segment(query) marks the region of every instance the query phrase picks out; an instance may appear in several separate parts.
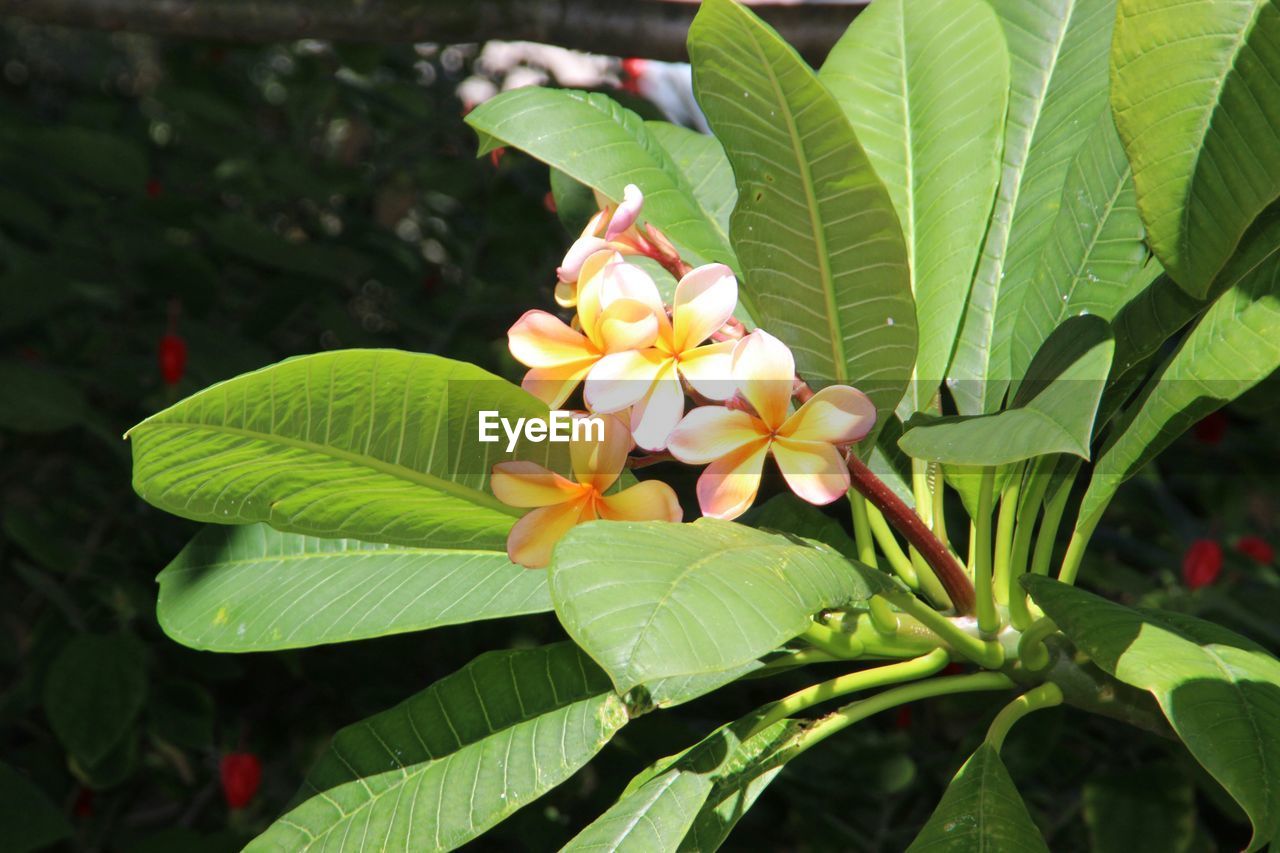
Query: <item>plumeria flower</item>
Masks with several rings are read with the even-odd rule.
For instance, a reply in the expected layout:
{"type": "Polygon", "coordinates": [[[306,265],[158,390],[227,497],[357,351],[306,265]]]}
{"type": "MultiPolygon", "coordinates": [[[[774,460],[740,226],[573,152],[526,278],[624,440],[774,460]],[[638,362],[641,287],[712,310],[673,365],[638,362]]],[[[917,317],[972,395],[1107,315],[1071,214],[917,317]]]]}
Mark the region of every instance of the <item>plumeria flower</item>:
{"type": "Polygon", "coordinates": [[[642,253],[646,247],[646,242],[635,226],[643,204],[643,194],[635,184],[628,184],[624,189],[623,201],[615,208],[606,200],[601,199],[601,209],[590,220],[578,239],[571,245],[557,270],[558,281],[555,292],[556,301],[563,307],[572,307],[577,304],[580,274],[588,258],[601,251],[629,254],[642,253]]]}
{"type": "Polygon", "coordinates": [[[670,320],[663,307],[656,287],[645,273],[631,277],[623,297],[654,306],[659,330],[651,347],[611,353],[598,361],[587,375],[585,401],[594,412],[617,412],[632,406],[631,427],[637,444],[648,451],[664,450],[669,436],[684,414],[684,393],[681,378],[700,395],[710,400],[723,400],[732,396],[735,387],[729,379],[734,340],[702,345],[731,318],[737,302],[737,282],[731,270],[723,264],[708,264],[689,271],[677,284],[670,320]]]}
{"type": "Polygon", "coordinates": [[[618,253],[597,253],[581,268],[585,281],[578,307],[577,321],[581,332],[548,312],[537,310],[527,311],[508,331],[509,348],[515,359],[530,368],[522,383],[523,387],[553,408],[559,407],[587,375],[591,368],[607,354],[651,346],[659,334],[659,320],[651,303],[627,296],[637,289],[632,281],[637,273],[643,276],[643,271],[624,263],[618,253]]]}
{"type": "Polygon", "coordinates": [[[549,562],[553,546],[576,524],[597,519],[642,521],[651,520],[681,521],[683,514],[673,489],[665,483],[654,480],[645,481],[611,494],[605,493],[618,479],[634,443],[625,422],[616,415],[597,416],[604,424],[604,441],[577,440],[570,443],[570,454],[574,480],[569,480],[535,463],[527,461],[502,462],[494,465],[491,487],[497,499],[511,506],[535,508],[513,525],[507,541],[507,552],[513,562],[531,568],[545,567],[549,562]]]}
{"type": "Polygon", "coordinates": [[[793,356],[784,343],[760,329],[739,340],[732,354],[731,374],[739,389],[729,406],[703,406],[688,412],[669,438],[668,449],[675,458],[690,464],[709,464],[698,480],[697,493],[703,515],[732,520],[748,509],[757,495],[765,457],[771,454],[790,488],[801,498],[819,506],[834,501],[850,489],[850,477],[838,446],[861,440],[877,420],[875,408],[867,396],[849,386],[824,387],[788,416],[795,370],[793,356]]]}

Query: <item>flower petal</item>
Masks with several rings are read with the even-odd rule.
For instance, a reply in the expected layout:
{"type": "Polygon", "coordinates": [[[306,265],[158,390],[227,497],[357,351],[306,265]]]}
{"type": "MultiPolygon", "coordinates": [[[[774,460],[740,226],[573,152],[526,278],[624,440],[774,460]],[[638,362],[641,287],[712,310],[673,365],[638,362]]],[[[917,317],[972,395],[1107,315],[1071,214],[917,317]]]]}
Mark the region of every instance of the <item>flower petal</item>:
{"type": "Polygon", "coordinates": [[[562,366],[598,356],[599,352],[586,336],[575,330],[553,315],[541,310],[530,310],[520,317],[508,331],[509,349],[516,360],[528,367],[541,368],[562,366]]]}
{"type": "Polygon", "coordinates": [[[849,386],[835,385],[820,390],[787,419],[779,431],[779,435],[799,441],[820,441],[835,444],[846,444],[858,441],[866,435],[875,424],[877,415],[875,406],[865,394],[849,386]]]}
{"type": "Polygon", "coordinates": [[[563,308],[572,308],[576,306],[577,300],[577,282],[557,281],[554,288],[554,298],[557,304],[563,308]]]}
{"type": "Polygon", "coordinates": [[[706,464],[734,453],[745,446],[769,436],[768,430],[759,420],[740,410],[733,410],[718,406],[703,406],[691,410],[683,419],[669,437],[667,447],[675,458],[687,464],[706,464]]]}
{"type": "Polygon", "coordinates": [[[616,481],[625,464],[627,455],[634,445],[630,431],[623,416],[615,415],[591,415],[586,418],[601,423],[599,427],[583,423],[579,440],[570,441],[570,459],[575,478],[582,484],[602,493],[616,481]],[[602,429],[604,439],[598,439],[602,429]]]}
{"type": "Polygon", "coordinates": [[[599,251],[607,248],[607,242],[599,237],[584,235],[574,242],[570,247],[557,270],[557,275],[561,282],[574,282],[579,280],[584,263],[590,256],[599,251]]]}
{"type": "Polygon", "coordinates": [[[614,300],[625,299],[634,300],[645,304],[656,313],[665,313],[661,296],[656,285],[646,271],[640,267],[622,260],[622,256],[615,253],[612,260],[599,271],[601,308],[607,308],[614,300]]]}
{"type": "Polygon", "coordinates": [[[774,441],[772,451],[777,465],[788,485],[797,496],[812,504],[823,505],[831,503],[846,493],[850,487],[850,475],[841,455],[831,443],[817,441],[801,441],[779,438],[774,441]]]}
{"type": "Polygon", "coordinates": [[[661,334],[661,328],[666,322],[665,315],[654,311],[642,302],[626,299],[611,302],[599,316],[595,327],[590,335],[595,345],[605,352],[617,352],[636,349],[643,349],[652,346],[661,334]]]}
{"type": "Polygon", "coordinates": [[[525,508],[550,506],[574,499],[583,493],[582,487],[531,461],[509,461],[498,463],[494,466],[490,483],[491,490],[497,499],[510,506],[525,508]]]}
{"type": "Polygon", "coordinates": [[[587,377],[585,389],[585,402],[592,411],[605,413],[616,412],[635,404],[648,392],[656,378],[670,361],[670,357],[654,349],[615,352],[607,355],[594,365],[587,377]]]}
{"type": "Polygon", "coordinates": [[[786,419],[795,372],[794,359],[788,347],[775,337],[758,328],[738,341],[732,356],[732,374],[740,393],[755,409],[765,423],[772,429],[778,429],[786,419]]]}
{"type": "Polygon", "coordinates": [[[732,271],[727,265],[717,263],[704,265],[692,270],[682,277],[676,288],[673,302],[674,346],[677,352],[683,352],[697,346],[722,327],[732,315],[737,303],[737,283],[732,271]]]}
{"type": "Polygon", "coordinates": [[[625,186],[623,200],[618,206],[610,219],[605,235],[605,240],[612,240],[635,223],[643,205],[644,197],[639,188],[632,183],[625,186]]]}
{"type": "Polygon", "coordinates": [[[684,351],[680,355],[678,365],[681,375],[697,393],[711,400],[726,400],[732,397],[737,388],[732,376],[732,353],[737,341],[728,340],[709,344],[684,351]]]}
{"type": "Polygon", "coordinates": [[[631,429],[637,445],[649,451],[658,451],[666,449],[669,437],[680,421],[684,413],[685,397],[673,362],[668,361],[661,370],[645,396],[633,406],[631,416],[631,429]]]}
{"type": "Polygon", "coordinates": [[[672,488],[662,481],[648,480],[601,498],[598,504],[599,517],[610,520],[629,520],[636,521],[659,520],[678,522],[683,519],[683,511],[672,488]]]}
{"type": "Polygon", "coordinates": [[[544,368],[533,368],[527,372],[521,383],[523,389],[544,402],[552,409],[559,408],[587,375],[598,358],[593,357],[584,361],[544,368]]]}
{"type": "Polygon", "coordinates": [[[758,492],[764,460],[771,443],[768,438],[761,438],[716,461],[703,470],[697,484],[697,494],[703,515],[728,520],[738,517],[750,507],[758,492]]]}
{"type": "Polygon", "coordinates": [[[530,568],[542,568],[549,564],[553,546],[574,526],[583,519],[584,511],[588,510],[590,505],[585,496],[578,500],[535,509],[518,520],[509,533],[507,544],[507,553],[512,562],[530,568]]]}

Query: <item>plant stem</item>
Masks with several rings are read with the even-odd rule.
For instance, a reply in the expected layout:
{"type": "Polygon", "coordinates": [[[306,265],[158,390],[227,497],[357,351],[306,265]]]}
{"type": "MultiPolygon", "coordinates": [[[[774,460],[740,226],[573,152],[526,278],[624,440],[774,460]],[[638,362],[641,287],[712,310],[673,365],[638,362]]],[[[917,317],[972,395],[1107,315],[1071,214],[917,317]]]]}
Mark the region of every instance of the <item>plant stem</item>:
{"type": "Polygon", "coordinates": [[[979,628],[984,634],[991,635],[998,630],[999,624],[992,592],[992,510],[995,468],[987,465],[982,471],[979,495],[978,516],[975,520],[976,524],[974,577],[973,583],[976,599],[976,612],[979,628]]]}
{"type": "Polygon", "coordinates": [[[1067,584],[1074,584],[1089,541],[1102,514],[1102,510],[1098,509],[1089,519],[1078,519],[1067,548],[1058,576],[1058,580],[1067,584]]]}
{"type": "Polygon", "coordinates": [[[950,547],[946,525],[945,510],[945,483],[942,475],[940,463],[931,462],[928,469],[933,499],[933,505],[932,509],[933,521],[932,529],[944,546],[950,547]]]}
{"type": "Polygon", "coordinates": [[[862,501],[867,511],[868,524],[877,543],[889,562],[890,566],[895,574],[914,590],[920,588],[920,581],[912,562],[897,540],[884,517],[876,507],[867,503],[860,493],[855,493],[858,499],[862,501]]]}
{"type": "Polygon", "coordinates": [[[831,736],[853,724],[874,714],[909,702],[941,695],[992,690],[1005,690],[1014,686],[1014,682],[1001,673],[988,672],[969,675],[934,678],[890,689],[869,698],[853,702],[818,720],[797,738],[796,744],[787,751],[785,758],[789,759],[806,751],[831,736]]]}
{"type": "Polygon", "coordinates": [[[1044,640],[1058,630],[1056,624],[1047,617],[1043,617],[1030,625],[1022,634],[1019,640],[1018,655],[1025,669],[1033,672],[1041,670],[1050,663],[1050,654],[1044,640]]]}
{"type": "Polygon", "coordinates": [[[993,590],[996,604],[1008,605],[1009,596],[1010,558],[1024,470],[1021,464],[1014,468],[1008,484],[1001,494],[994,549],[993,590]]]}
{"type": "Polygon", "coordinates": [[[1055,683],[1046,682],[1030,690],[1008,704],[997,714],[990,727],[985,739],[997,752],[1001,750],[1005,739],[1014,724],[1031,712],[1061,704],[1063,697],[1062,689],[1055,683]]]}
{"type": "Polygon", "coordinates": [[[1027,488],[1021,496],[1010,560],[1007,597],[1011,625],[1020,630],[1025,629],[1031,622],[1026,599],[1026,594],[1017,581],[1027,571],[1030,548],[1035,525],[1054,464],[1054,457],[1040,457],[1033,466],[1028,478],[1027,488]]]}
{"type": "Polygon", "coordinates": [[[852,521],[859,558],[861,562],[873,568],[877,568],[878,564],[873,536],[868,516],[866,500],[859,494],[851,491],[848,496],[850,501],[852,521]]]}
{"type": "Polygon", "coordinates": [[[848,463],[853,487],[886,516],[890,522],[924,558],[937,577],[957,612],[961,614],[972,614],[974,603],[974,589],[967,576],[946,547],[908,506],[860,460],[855,453],[850,453],[848,463]]]}
{"type": "Polygon", "coordinates": [[[890,602],[928,628],[960,654],[983,667],[997,670],[1004,662],[1004,648],[996,641],[984,640],[966,632],[945,616],[930,607],[906,591],[894,591],[884,595],[890,602]]]}
{"type": "Polygon", "coordinates": [[[845,674],[798,691],[770,705],[764,716],[755,724],[745,740],[783,719],[820,703],[855,692],[927,677],[941,670],[950,660],[948,653],[942,649],[935,649],[927,654],[910,660],[845,674]]]}
{"type": "Polygon", "coordinates": [[[1047,576],[1060,525],[1071,491],[1070,486],[1065,485],[1052,495],[1046,504],[1035,546],[1031,569],[1032,573],[1047,576]]]}
{"type": "Polygon", "coordinates": [[[848,632],[836,631],[818,622],[812,622],[801,636],[812,645],[817,648],[841,659],[855,659],[861,656],[865,650],[861,641],[848,632]]]}

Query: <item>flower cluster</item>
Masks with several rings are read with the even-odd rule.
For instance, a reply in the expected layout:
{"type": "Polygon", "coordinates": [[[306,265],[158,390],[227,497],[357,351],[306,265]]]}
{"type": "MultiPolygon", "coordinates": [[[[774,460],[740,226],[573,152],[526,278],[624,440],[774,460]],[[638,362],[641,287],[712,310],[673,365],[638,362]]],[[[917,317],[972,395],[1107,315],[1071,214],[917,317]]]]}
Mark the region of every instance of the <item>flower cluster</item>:
{"type": "Polygon", "coordinates": [[[784,343],[760,328],[747,334],[733,316],[737,306],[737,281],[730,267],[716,263],[689,269],[662,235],[650,226],[642,233],[636,224],[644,201],[639,188],[629,185],[618,208],[605,204],[570,248],[557,272],[556,302],[577,312],[570,324],[542,310],[528,310],[508,331],[510,351],[528,369],[522,387],[557,409],[581,386],[585,407],[608,423],[605,440],[593,448],[570,446],[576,484],[531,462],[509,462],[496,465],[492,485],[497,498],[516,507],[536,507],[513,527],[507,549],[513,561],[531,567],[547,565],[553,545],[575,524],[595,518],[680,521],[683,513],[669,485],[651,480],[608,496],[605,491],[617,481],[634,446],[689,464],[707,466],[698,479],[697,494],[702,515],[733,520],[751,507],[759,488],[765,459],[771,455],[789,487],[805,501],[827,505],[851,487],[844,449],[865,436],[875,423],[875,407],[864,394],[848,386],[829,386],[813,394],[796,376],[793,354],[784,343]],[[654,281],[643,268],[627,260],[628,255],[646,255],[680,274],[671,305],[665,305],[654,281]]]}

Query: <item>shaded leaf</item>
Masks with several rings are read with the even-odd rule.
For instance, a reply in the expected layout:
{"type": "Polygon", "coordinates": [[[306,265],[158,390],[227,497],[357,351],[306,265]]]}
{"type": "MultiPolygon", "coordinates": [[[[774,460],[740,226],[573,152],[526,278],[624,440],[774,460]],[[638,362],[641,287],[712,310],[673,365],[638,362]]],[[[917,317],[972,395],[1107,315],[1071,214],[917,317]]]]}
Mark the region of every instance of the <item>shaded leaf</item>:
{"type": "Polygon", "coordinates": [[[11,853],[23,853],[44,848],[72,835],[73,830],[65,816],[49,799],[45,793],[8,764],[0,763],[0,848],[11,853]]]}
{"type": "Polygon", "coordinates": [[[709,214],[723,234],[729,234],[729,220],[737,199],[737,190],[732,169],[721,145],[715,137],[663,121],[645,121],[645,127],[653,137],[667,152],[682,174],[685,182],[702,210],[709,214]]]}
{"type": "Polygon", "coordinates": [[[104,635],[80,634],[72,638],[52,662],[44,686],[44,707],[53,731],[69,753],[86,765],[92,765],[103,759],[129,732],[135,718],[145,702],[147,685],[143,647],[131,636],[122,634],[104,635]]]}
{"type": "Polygon", "coordinates": [[[1196,823],[1194,788],[1190,779],[1167,765],[1108,774],[1092,779],[1085,784],[1083,793],[1084,819],[1090,831],[1091,849],[1097,853],[1131,853],[1144,850],[1157,850],[1166,853],[1184,853],[1191,847],[1196,823]]]}

